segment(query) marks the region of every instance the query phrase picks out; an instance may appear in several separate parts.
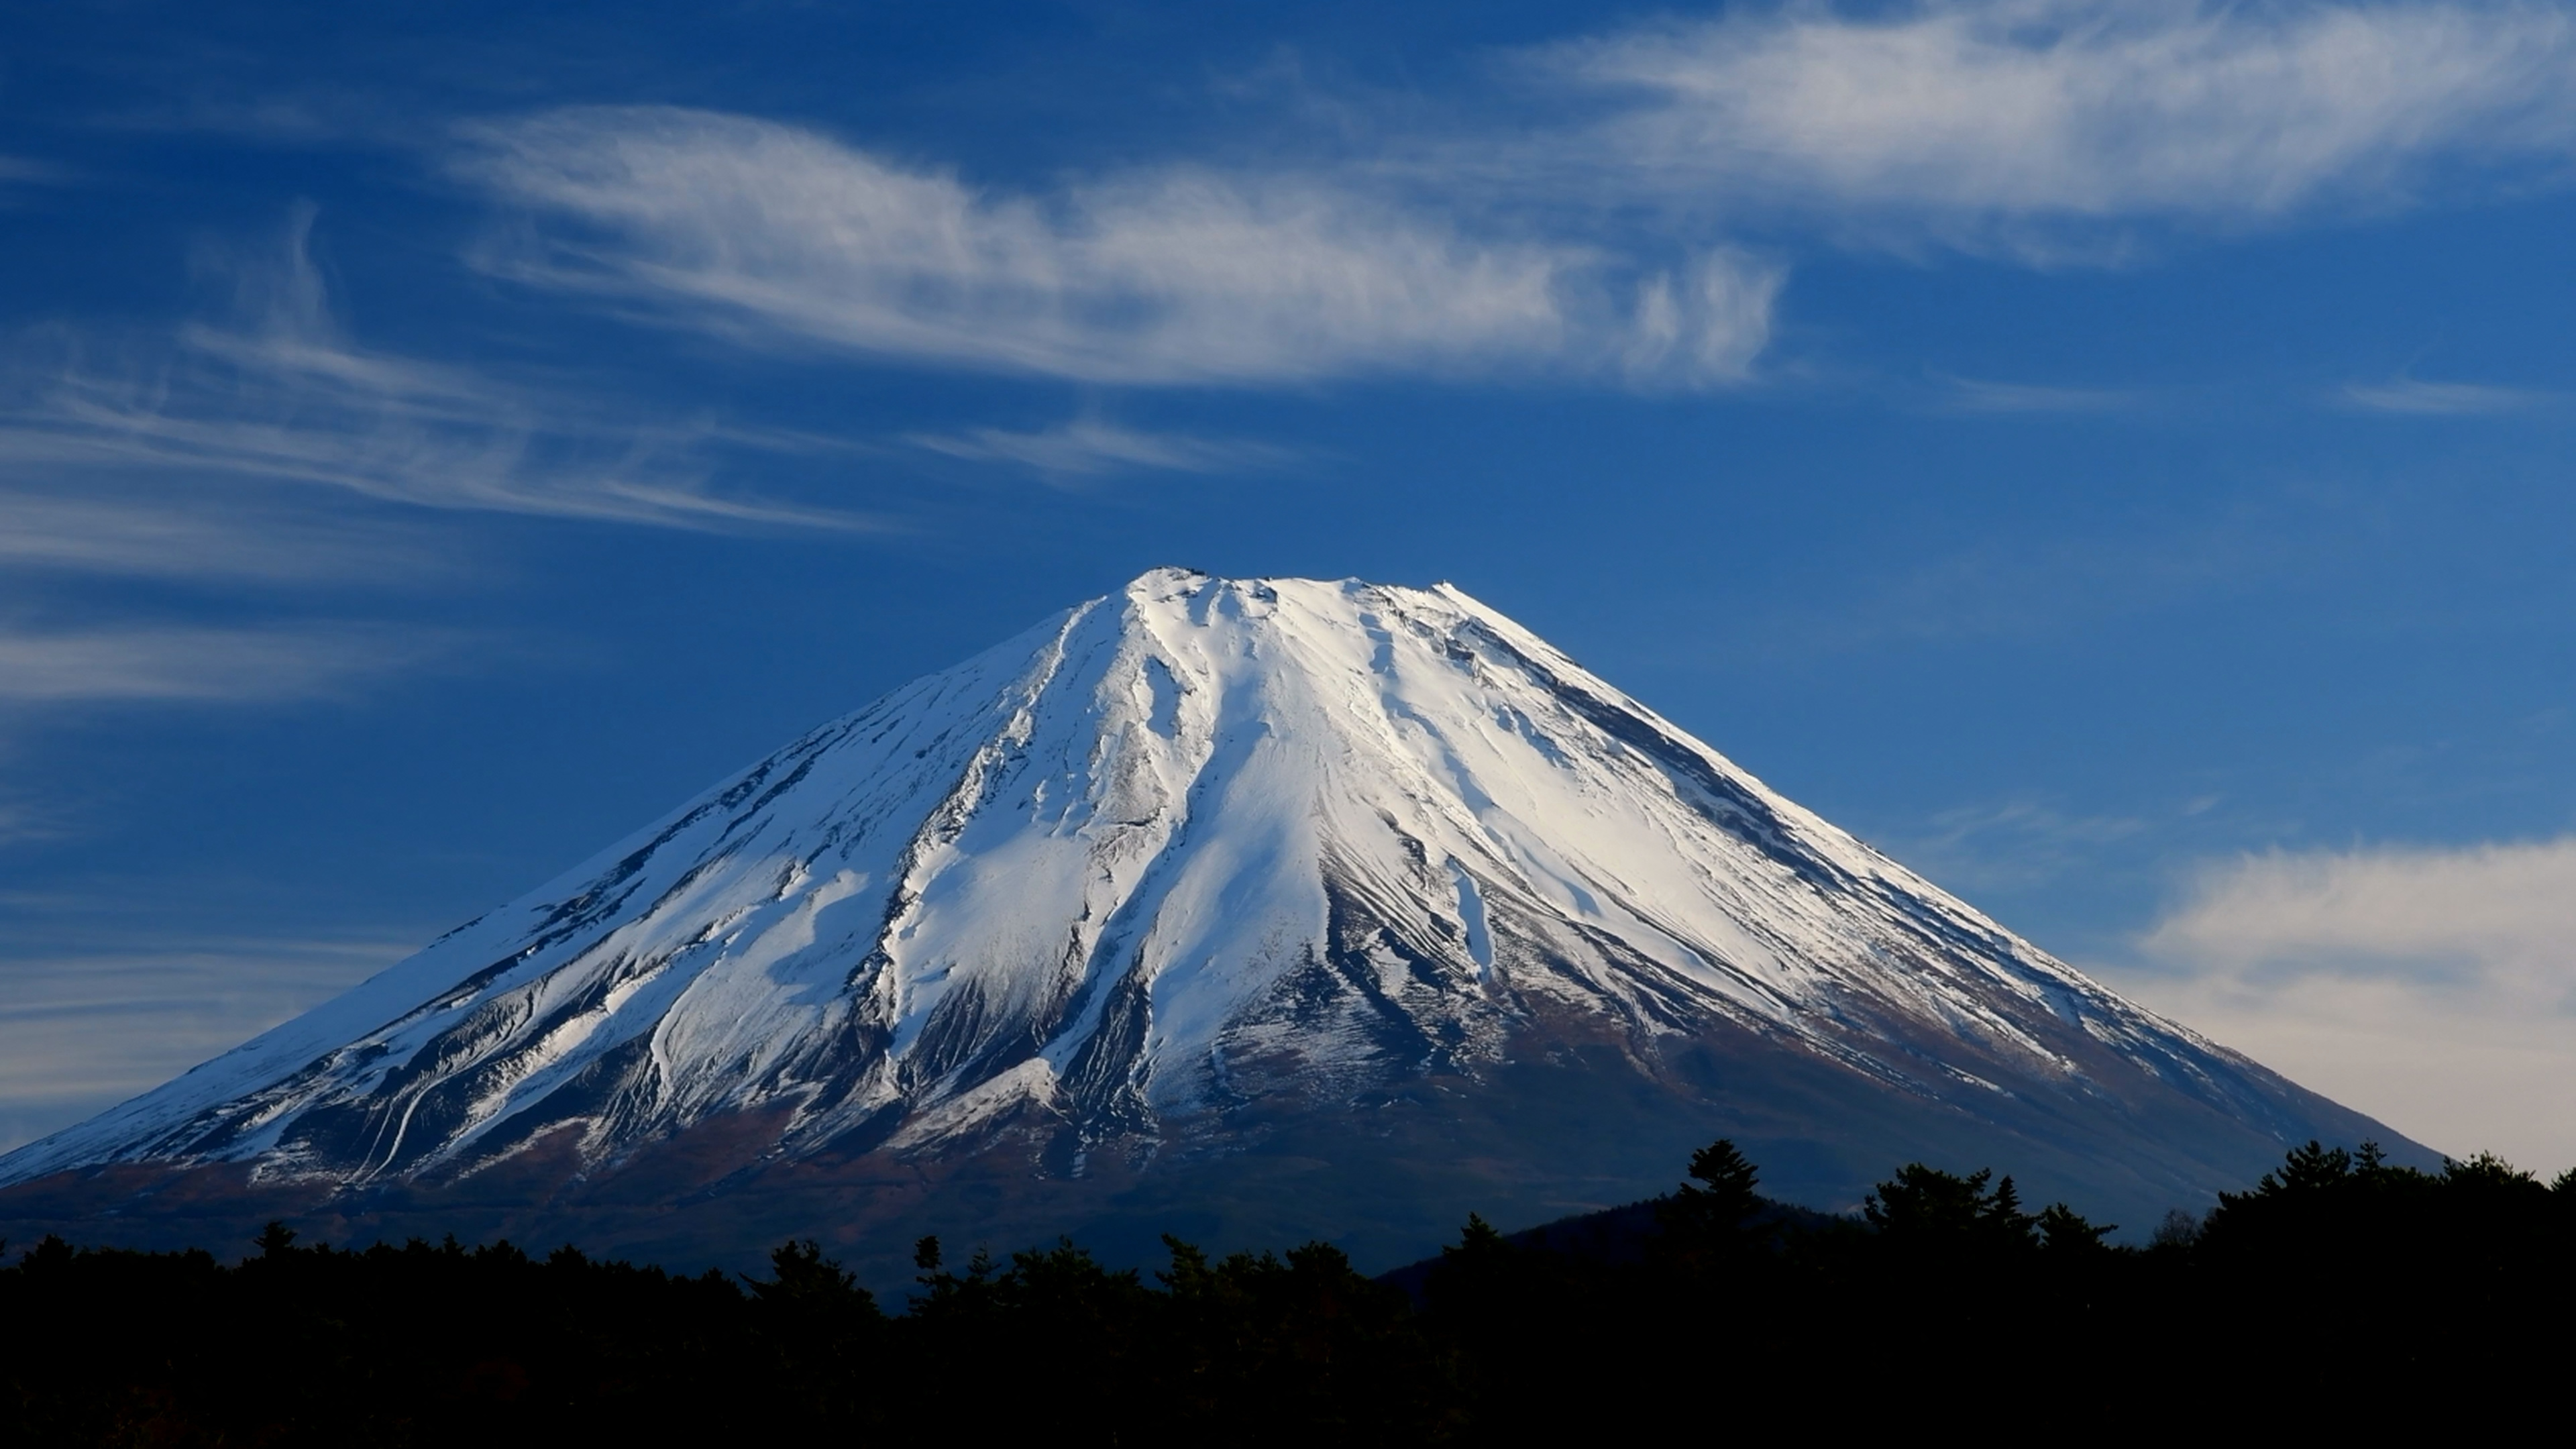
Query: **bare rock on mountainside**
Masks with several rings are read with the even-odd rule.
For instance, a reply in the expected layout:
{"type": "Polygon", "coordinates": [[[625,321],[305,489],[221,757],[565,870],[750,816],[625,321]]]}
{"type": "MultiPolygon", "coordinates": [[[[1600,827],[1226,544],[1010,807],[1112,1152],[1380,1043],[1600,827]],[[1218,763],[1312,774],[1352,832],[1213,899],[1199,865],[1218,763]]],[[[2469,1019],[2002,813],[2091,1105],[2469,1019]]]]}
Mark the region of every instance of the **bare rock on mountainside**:
{"type": "Polygon", "coordinates": [[[1461,591],[1157,572],[815,731],[536,892],[459,929],[347,994],[105,1114],[0,1158],[0,1233],[58,1230],[87,1242],[226,1244],[269,1215],[345,1240],[452,1231],[694,1262],[743,1260],[795,1233],[887,1273],[921,1232],[1007,1247],[1071,1232],[1111,1254],[1140,1252],[1165,1228],[1223,1247],[1329,1237],[1380,1265],[1420,1255],[1472,1211],[1529,1222],[1660,1192],[1695,1145],[1729,1134],[1763,1165],[1769,1194],[1839,1208],[1905,1159],[2013,1171],[2029,1197],[2136,1224],[2254,1179],[2294,1142],[2399,1136],[2111,993],[1762,783],[1461,591]]]}

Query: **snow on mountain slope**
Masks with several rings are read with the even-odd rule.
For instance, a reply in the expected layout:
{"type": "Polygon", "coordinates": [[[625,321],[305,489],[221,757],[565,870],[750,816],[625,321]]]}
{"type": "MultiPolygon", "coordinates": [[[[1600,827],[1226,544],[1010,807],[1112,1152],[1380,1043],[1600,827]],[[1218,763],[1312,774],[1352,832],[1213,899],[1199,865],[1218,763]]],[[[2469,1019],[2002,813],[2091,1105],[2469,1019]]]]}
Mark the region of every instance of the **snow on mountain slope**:
{"type": "Polygon", "coordinates": [[[2279,1137],[2301,1129],[2269,1073],[2109,993],[1761,783],[1459,590],[1290,580],[1238,581],[1160,570],[807,736],[540,890],[456,931],[346,995],[106,1114],[0,1159],[0,1183],[111,1162],[252,1162],[259,1177],[359,1184],[471,1173],[562,1131],[598,1166],[725,1113],[776,1113],[774,1154],[965,1151],[987,1123],[1031,1112],[1080,1144],[1142,1143],[1253,1100],[1337,1103],[1426,1074],[1476,1082],[1538,1022],[1578,1023],[1652,1075],[1667,1046],[1734,1032],[1801,1054],[1883,1092],[1944,1105],[2039,1098],[2130,1121],[2167,1096],[2279,1137]]]}

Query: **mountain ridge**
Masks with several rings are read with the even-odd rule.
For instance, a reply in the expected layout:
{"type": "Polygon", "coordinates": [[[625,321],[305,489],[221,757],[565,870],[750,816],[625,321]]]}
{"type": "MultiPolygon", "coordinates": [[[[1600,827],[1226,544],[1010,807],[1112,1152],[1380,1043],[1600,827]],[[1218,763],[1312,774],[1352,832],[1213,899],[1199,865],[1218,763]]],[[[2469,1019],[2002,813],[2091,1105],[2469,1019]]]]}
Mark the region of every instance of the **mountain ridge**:
{"type": "MultiPolygon", "coordinates": [[[[18,1201],[91,1202],[99,1180],[154,1182],[114,1201],[139,1222],[178,1179],[342,1213],[475,1196],[477,1177],[539,1177],[533,1201],[568,1211],[646,1163],[730,1142],[690,1202],[837,1171],[926,1181],[978,1161],[1030,1195],[1121,1211],[1102,1184],[1185,1207],[1179,1183],[1288,1146],[1347,1176],[1372,1131],[1422,1152],[1487,1154],[1395,1217],[1427,1220],[1476,1179],[1631,1181],[1688,1126],[1786,1146],[1794,1190],[1827,1204],[1856,1199],[1862,1166],[1909,1142],[2040,1150],[2039,1182],[2160,1210],[2247,1180],[2296,1140],[2403,1139],[2108,991],[1800,806],[1463,591],[1155,571],[815,730],[533,893],[465,925],[344,996],[104,1115],[0,1158],[0,1222],[18,1201]],[[1590,1123],[1524,1132],[1550,1094],[1596,1102],[1590,1123]]],[[[871,1220],[854,1187],[832,1211],[871,1220]]]]}

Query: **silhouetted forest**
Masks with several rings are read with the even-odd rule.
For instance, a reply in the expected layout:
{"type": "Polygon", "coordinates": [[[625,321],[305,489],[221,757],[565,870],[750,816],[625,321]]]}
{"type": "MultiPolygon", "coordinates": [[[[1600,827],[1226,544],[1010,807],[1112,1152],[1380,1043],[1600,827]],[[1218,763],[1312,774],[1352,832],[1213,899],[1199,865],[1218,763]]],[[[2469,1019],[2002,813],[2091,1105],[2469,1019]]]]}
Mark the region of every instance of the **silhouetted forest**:
{"type": "Polygon", "coordinates": [[[2486,1155],[2432,1174],[2312,1143],[2201,1219],[2172,1215],[2143,1247],[2121,1246],[2063,1204],[2027,1210],[2010,1179],[1905,1166],[1847,1220],[1765,1203],[1755,1168],[1723,1141],[1694,1156],[1687,1183],[1650,1206],[1516,1244],[1477,1219],[1426,1269],[1373,1282],[1326,1244],[1215,1261],[1175,1239],[1161,1272],[1110,1271],[1073,1245],[955,1263],[925,1239],[917,1289],[892,1313],[810,1243],[781,1247],[766,1278],[681,1277],[560,1249],[540,1259],[504,1244],[329,1249],[274,1226],[246,1259],[76,1249],[50,1237],[1,1271],[0,1441],[34,1445],[445,1445],[804,1441],[862,1444],[900,1436],[1116,1444],[1498,1442],[1653,1428],[1706,1441],[1769,1429],[2160,1438],[2268,1420],[2338,1434],[2414,1416],[2470,1431],[2549,1391],[2567,1362],[2576,1171],[2547,1185],[2486,1155]]]}

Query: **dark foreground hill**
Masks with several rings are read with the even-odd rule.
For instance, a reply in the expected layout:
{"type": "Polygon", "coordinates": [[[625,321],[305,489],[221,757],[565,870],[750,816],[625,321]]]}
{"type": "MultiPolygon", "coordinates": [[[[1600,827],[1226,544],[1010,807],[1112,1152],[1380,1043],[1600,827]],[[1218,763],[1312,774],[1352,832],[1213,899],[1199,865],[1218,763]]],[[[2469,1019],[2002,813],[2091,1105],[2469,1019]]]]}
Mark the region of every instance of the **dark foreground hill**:
{"type": "Polygon", "coordinates": [[[1009,1442],[1087,1444],[1588,1442],[1619,1433],[1714,1440],[1757,1432],[2178,1440],[2268,1425],[2312,1437],[2419,1423],[2453,1436],[2492,1434],[2538,1418],[2576,1343],[2576,1172],[2548,1187],[2489,1158],[2428,1172],[2313,1144],[2199,1221],[2177,1218],[2145,1249],[2106,1246],[2101,1228],[2060,1205],[2026,1212],[2010,1181],[1909,1166],[1878,1186],[1857,1220],[1765,1206],[1751,1167],[1722,1142],[1693,1158],[1691,1182],[1649,1206],[1519,1246],[1477,1221],[1421,1275],[1421,1306],[1322,1245],[1213,1262],[1176,1239],[1152,1279],[1104,1268],[1074,1245],[959,1263],[922,1243],[917,1291],[895,1315],[808,1245],[784,1246],[761,1278],[677,1277],[582,1255],[421,1244],[339,1252],[271,1232],[245,1262],[40,1244],[0,1277],[0,1438],[12,1444],[315,1445],[1009,1442]]]}

